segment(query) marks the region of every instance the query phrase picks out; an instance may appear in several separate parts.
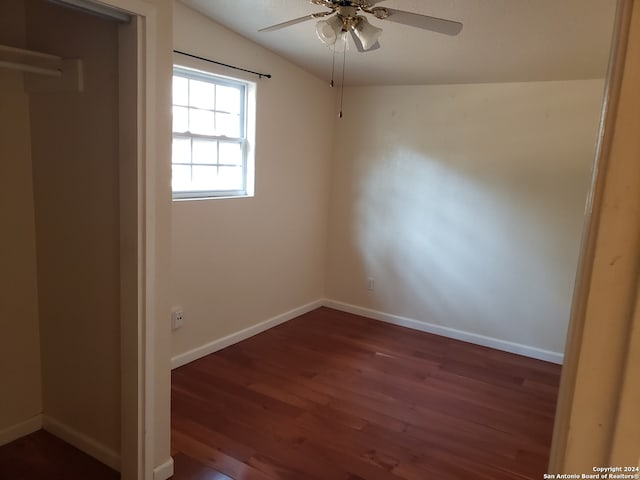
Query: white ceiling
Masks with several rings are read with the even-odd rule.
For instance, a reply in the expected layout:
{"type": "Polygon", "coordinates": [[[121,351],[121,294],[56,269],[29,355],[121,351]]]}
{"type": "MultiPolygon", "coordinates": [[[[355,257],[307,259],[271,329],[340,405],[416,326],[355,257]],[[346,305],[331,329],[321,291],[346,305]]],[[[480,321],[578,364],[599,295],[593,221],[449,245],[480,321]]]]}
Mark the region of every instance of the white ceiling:
{"type": "MultiPolygon", "coordinates": [[[[534,81],[598,78],[605,77],[615,10],[615,0],[385,0],[380,5],[463,22],[464,28],[458,36],[452,37],[369,17],[371,23],[384,29],[380,41],[382,47],[377,51],[358,53],[352,46],[347,55],[346,85],[392,85],[534,81]]],[[[182,0],[188,5],[243,36],[252,40],[277,53],[321,78],[330,78],[332,58],[331,51],[316,38],[314,19],[269,33],[259,33],[258,29],[325,9],[303,0],[182,0]]]]}

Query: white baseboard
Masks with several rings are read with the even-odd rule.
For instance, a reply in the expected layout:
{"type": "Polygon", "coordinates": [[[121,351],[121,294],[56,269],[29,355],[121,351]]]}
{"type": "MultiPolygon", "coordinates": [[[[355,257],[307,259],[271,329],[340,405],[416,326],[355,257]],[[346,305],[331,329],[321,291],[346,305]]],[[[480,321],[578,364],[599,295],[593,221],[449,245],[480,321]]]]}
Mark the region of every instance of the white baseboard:
{"type": "Polygon", "coordinates": [[[564,357],[562,353],[554,352],[495,338],[420,321],[413,319],[390,314],[341,302],[328,299],[324,299],[323,306],[392,324],[467,342],[500,350],[550,362],[562,365],[564,357]]]}
{"type": "Polygon", "coordinates": [[[323,306],[323,300],[317,300],[266,320],[257,324],[234,333],[208,343],[196,348],[175,356],[171,360],[171,368],[174,369],[234,344],[265,331],[278,325],[323,306]]]}
{"type": "Polygon", "coordinates": [[[117,471],[120,471],[120,455],[115,451],[73,428],[47,415],[43,415],[42,420],[42,425],[43,429],[56,436],[106,465],[117,471]]]}
{"type": "Polygon", "coordinates": [[[153,480],[166,480],[173,476],[174,472],[174,462],[172,457],[170,457],[160,465],[154,468],[153,473],[153,480]]]}
{"type": "Polygon", "coordinates": [[[35,432],[42,428],[42,413],[37,415],[12,426],[0,430],[0,446],[4,445],[25,436],[35,432]]]}

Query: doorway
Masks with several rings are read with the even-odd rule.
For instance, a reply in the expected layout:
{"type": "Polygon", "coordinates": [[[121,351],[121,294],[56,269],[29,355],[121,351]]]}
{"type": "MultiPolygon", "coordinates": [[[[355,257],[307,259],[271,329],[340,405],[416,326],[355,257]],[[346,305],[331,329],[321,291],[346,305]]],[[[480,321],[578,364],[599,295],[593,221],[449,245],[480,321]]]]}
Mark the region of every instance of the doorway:
{"type": "Polygon", "coordinates": [[[8,393],[0,401],[0,445],[42,428],[71,444],[129,478],[143,478],[145,466],[144,421],[144,394],[144,307],[149,292],[143,280],[152,260],[145,260],[146,216],[141,198],[145,198],[145,131],[140,122],[145,118],[141,100],[142,84],[144,18],[119,14],[119,22],[105,8],[101,16],[41,0],[4,2],[0,43],[4,47],[0,76],[2,91],[2,161],[2,216],[12,234],[3,238],[3,303],[11,320],[3,338],[0,378],[8,393]]]}

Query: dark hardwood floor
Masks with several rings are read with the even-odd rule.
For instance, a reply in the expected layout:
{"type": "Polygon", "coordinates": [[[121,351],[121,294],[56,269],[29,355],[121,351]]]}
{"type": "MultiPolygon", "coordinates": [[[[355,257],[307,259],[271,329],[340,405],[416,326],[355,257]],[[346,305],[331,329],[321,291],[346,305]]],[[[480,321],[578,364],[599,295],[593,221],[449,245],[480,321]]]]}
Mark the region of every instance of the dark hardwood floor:
{"type": "Polygon", "coordinates": [[[43,430],[41,430],[0,447],[0,480],[119,480],[120,474],[75,448],[43,430]]]}
{"type": "Polygon", "coordinates": [[[540,479],[546,472],[560,371],[557,365],[415,331],[328,309],[324,307],[173,371],[172,376],[172,452],[175,462],[175,480],[206,480],[238,479],[257,480],[303,480],[320,479],[343,480],[455,480],[468,479],[497,480],[540,479]]]}

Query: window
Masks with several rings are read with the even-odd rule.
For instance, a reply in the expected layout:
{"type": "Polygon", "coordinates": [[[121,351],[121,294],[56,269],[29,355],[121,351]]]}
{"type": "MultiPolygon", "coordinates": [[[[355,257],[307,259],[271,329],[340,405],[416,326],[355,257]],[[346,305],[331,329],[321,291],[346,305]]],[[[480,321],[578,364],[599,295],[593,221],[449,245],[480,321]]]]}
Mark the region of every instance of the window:
{"type": "Polygon", "coordinates": [[[249,195],[252,187],[248,170],[247,109],[248,83],[217,76],[205,72],[174,66],[173,79],[173,134],[172,157],[172,187],[174,199],[249,195]]]}

